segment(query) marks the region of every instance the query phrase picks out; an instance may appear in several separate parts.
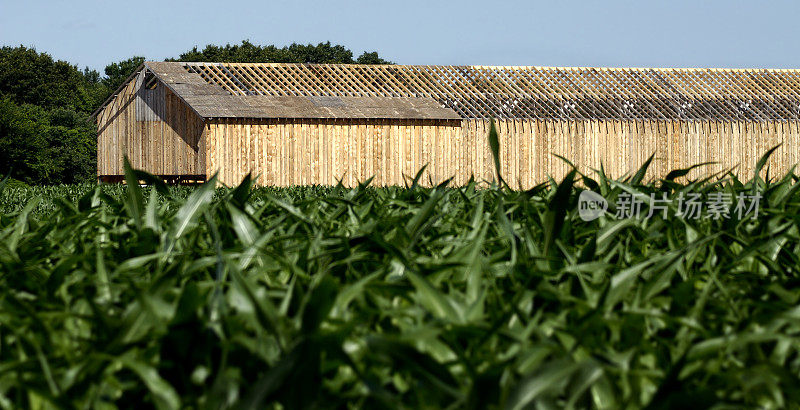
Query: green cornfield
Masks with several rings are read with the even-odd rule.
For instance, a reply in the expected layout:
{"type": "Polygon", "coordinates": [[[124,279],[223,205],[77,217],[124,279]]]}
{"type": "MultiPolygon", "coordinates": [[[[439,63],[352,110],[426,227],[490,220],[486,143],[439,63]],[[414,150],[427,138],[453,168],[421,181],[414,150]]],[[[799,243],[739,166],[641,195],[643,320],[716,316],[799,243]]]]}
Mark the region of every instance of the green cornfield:
{"type": "Polygon", "coordinates": [[[339,187],[253,188],[249,178],[236,188],[215,188],[214,182],[195,188],[164,186],[145,174],[128,168],[128,186],[0,187],[0,407],[5,408],[352,408],[797,408],[800,404],[800,209],[797,176],[737,178],[731,174],[691,182],[682,169],[645,183],[645,168],[625,178],[572,174],[528,191],[515,191],[501,184],[424,187],[411,177],[407,187],[339,187]],[[691,193],[734,197],[727,217],[681,218],[677,203],[669,204],[664,217],[645,217],[651,195],[675,197],[691,193]],[[589,222],[579,215],[579,195],[588,189],[608,200],[609,210],[589,222]],[[735,197],[760,194],[758,217],[735,215],[735,197]],[[638,217],[616,217],[619,198],[642,198],[645,212],[638,217]],[[134,183],[141,178],[152,182],[144,188],[134,183]]]}

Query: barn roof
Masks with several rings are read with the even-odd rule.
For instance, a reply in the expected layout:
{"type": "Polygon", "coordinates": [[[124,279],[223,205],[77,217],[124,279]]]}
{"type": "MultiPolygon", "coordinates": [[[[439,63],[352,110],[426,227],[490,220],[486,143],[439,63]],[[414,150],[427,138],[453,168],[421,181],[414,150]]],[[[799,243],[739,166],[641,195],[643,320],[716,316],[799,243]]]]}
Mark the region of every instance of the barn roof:
{"type": "Polygon", "coordinates": [[[373,103],[376,107],[391,107],[386,111],[438,118],[482,118],[709,120],[741,121],[800,120],[800,70],[748,69],[608,68],[372,65],[261,63],[213,63],[149,62],[145,65],[201,114],[207,109],[218,114],[232,111],[229,116],[254,116],[260,111],[284,115],[294,112],[296,116],[304,118],[326,112],[333,116],[365,118],[370,111],[359,108],[373,103]],[[334,111],[334,107],[354,107],[354,111],[334,111]],[[320,99],[316,97],[336,97],[340,99],[320,99]],[[280,99],[287,97],[303,97],[299,99],[280,99]]]}
{"type": "Polygon", "coordinates": [[[185,64],[168,62],[147,62],[146,67],[170,88],[202,117],[212,118],[302,118],[307,119],[336,118],[359,119],[438,119],[457,120],[461,118],[451,109],[443,106],[430,97],[397,96],[370,96],[295,94],[272,94],[253,92],[249,93],[235,92],[222,84],[207,80],[200,74],[187,70],[185,64]]]}
{"type": "Polygon", "coordinates": [[[358,119],[461,119],[451,109],[443,108],[431,98],[377,97],[274,96],[260,95],[247,96],[230,95],[188,95],[185,99],[202,117],[211,118],[292,118],[315,119],[341,118],[358,119]]]}

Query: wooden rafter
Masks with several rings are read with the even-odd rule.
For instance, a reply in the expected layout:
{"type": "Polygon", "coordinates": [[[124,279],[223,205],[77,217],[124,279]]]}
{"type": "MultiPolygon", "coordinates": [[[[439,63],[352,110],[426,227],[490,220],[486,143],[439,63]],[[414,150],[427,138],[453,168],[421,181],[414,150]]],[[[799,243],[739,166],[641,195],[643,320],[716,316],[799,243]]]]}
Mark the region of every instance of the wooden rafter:
{"type": "Polygon", "coordinates": [[[408,66],[251,63],[179,63],[189,72],[198,74],[207,83],[221,87],[233,95],[369,97],[427,97],[454,111],[464,118],[530,118],[534,119],[717,120],[733,121],[800,120],[800,74],[795,70],[601,68],[460,66],[408,66]]]}

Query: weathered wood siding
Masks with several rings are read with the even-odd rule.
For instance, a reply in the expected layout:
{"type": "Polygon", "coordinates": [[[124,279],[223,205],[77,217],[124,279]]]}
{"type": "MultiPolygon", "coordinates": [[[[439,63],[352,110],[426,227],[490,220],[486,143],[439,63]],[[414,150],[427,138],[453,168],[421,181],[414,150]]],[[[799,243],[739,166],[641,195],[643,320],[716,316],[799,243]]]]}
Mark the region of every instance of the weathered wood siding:
{"type": "MultiPolygon", "coordinates": [[[[559,180],[572,168],[555,154],[562,156],[577,166],[584,173],[594,176],[602,164],[607,175],[618,177],[636,172],[651,154],[655,154],[648,173],[648,177],[664,177],[670,171],[706,162],[716,163],[693,170],[688,177],[693,178],[731,170],[742,179],[749,179],[753,174],[756,162],[770,148],[782,144],[770,158],[771,175],[781,174],[800,162],[800,126],[795,121],[773,122],[657,121],[557,121],[509,120],[497,122],[500,139],[501,166],[504,178],[514,187],[528,188],[546,180],[549,175],[559,180]]],[[[487,146],[488,121],[468,120],[463,126],[467,141],[478,141],[487,146]]],[[[472,164],[475,174],[487,179],[493,178],[491,156],[484,156],[472,164]]]]}
{"type": "MultiPolygon", "coordinates": [[[[473,174],[477,180],[495,180],[494,166],[487,140],[489,122],[482,120],[446,121],[349,120],[268,120],[230,119],[209,123],[207,127],[207,176],[219,170],[221,182],[230,185],[236,184],[249,172],[259,175],[258,184],[280,186],[318,184],[335,184],[340,178],[348,187],[374,176],[374,185],[403,185],[405,176],[413,176],[425,164],[429,164],[422,181],[437,183],[454,176],[454,184],[464,184],[473,174]]],[[[546,180],[548,175],[561,179],[570,167],[553,154],[562,155],[590,175],[603,164],[607,174],[616,177],[636,171],[651,153],[656,153],[648,175],[662,177],[672,170],[704,162],[718,163],[692,171],[691,177],[732,169],[745,180],[749,178],[759,157],[771,147],[783,143],[770,160],[772,176],[784,172],[800,160],[800,132],[797,122],[720,122],[698,121],[561,121],[503,120],[497,122],[500,139],[501,166],[504,178],[514,187],[528,188],[546,180]]]]}
{"type": "Polygon", "coordinates": [[[156,175],[203,175],[205,171],[205,140],[202,136],[204,128],[202,119],[178,97],[160,82],[154,90],[142,89],[143,76],[141,75],[126,86],[113,101],[97,115],[98,133],[98,176],[123,174],[123,156],[127,155],[133,167],[145,170],[156,175]]]}
{"type": "Polygon", "coordinates": [[[459,121],[405,120],[362,120],[358,121],[336,120],[238,120],[230,119],[211,123],[208,127],[208,176],[219,170],[220,181],[226,184],[236,184],[249,172],[259,175],[258,184],[280,186],[321,184],[332,185],[341,179],[345,185],[352,186],[373,176],[375,185],[403,184],[403,175],[414,175],[424,163],[430,163],[425,179],[429,176],[436,182],[452,175],[462,175],[457,169],[466,165],[467,159],[459,155],[464,151],[456,148],[464,145],[459,121]],[[452,158],[448,162],[436,160],[436,158],[452,158]]]}

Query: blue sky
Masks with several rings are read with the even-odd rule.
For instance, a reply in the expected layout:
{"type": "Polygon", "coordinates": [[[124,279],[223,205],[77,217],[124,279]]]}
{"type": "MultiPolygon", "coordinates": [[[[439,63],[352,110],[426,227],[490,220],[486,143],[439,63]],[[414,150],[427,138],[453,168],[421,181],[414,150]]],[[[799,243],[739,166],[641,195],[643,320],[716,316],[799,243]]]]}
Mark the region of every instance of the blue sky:
{"type": "Polygon", "coordinates": [[[316,43],[327,40],[351,48],[355,54],[376,50],[385,58],[404,64],[451,64],[577,66],[750,67],[783,68],[799,67],[800,51],[800,2],[683,1],[472,1],[397,0],[391,1],[290,1],[286,0],[251,2],[221,1],[148,1],[30,0],[24,2],[0,0],[0,45],[29,45],[80,66],[101,70],[106,64],[140,54],[154,60],[176,56],[196,45],[237,43],[246,38],[258,44],[316,43]]]}

